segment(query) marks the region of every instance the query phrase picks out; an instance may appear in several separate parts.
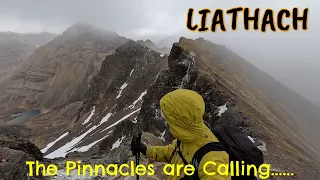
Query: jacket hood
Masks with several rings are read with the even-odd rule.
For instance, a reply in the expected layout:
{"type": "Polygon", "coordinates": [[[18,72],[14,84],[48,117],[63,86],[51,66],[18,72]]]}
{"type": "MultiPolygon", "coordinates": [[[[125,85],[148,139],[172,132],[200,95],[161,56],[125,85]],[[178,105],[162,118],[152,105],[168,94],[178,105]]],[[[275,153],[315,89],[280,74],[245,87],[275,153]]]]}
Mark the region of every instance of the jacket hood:
{"type": "Polygon", "coordinates": [[[203,99],[201,95],[194,91],[185,89],[178,89],[167,94],[161,98],[160,103],[161,110],[165,119],[169,125],[170,131],[173,137],[183,142],[190,142],[200,137],[203,137],[206,132],[210,131],[204,123],[202,117],[205,111],[205,104],[203,99]]]}

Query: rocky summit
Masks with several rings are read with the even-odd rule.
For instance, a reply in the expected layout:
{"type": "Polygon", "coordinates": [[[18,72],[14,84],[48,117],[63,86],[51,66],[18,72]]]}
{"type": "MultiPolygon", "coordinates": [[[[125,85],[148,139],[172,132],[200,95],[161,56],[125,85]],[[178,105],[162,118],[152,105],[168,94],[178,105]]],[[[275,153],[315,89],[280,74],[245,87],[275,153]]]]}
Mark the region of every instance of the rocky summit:
{"type": "MultiPolygon", "coordinates": [[[[203,118],[208,127],[213,130],[224,125],[233,125],[239,127],[264,153],[266,163],[271,163],[271,172],[294,172],[295,176],[285,177],[286,179],[317,180],[320,175],[319,166],[319,144],[315,135],[319,124],[315,119],[320,119],[318,108],[270,76],[256,68],[223,45],[218,45],[201,38],[193,40],[181,37],[179,42],[172,44],[170,51],[163,52],[149,40],[134,41],[120,36],[116,32],[100,30],[85,23],[77,23],[69,28],[57,38],[36,50],[11,77],[1,84],[0,99],[1,104],[0,119],[0,179],[8,180],[33,179],[26,175],[28,171],[24,163],[28,160],[37,160],[46,164],[53,163],[59,166],[58,174],[53,177],[36,177],[40,179],[55,179],[59,180],[70,179],[128,179],[128,177],[114,176],[104,176],[100,171],[95,178],[88,175],[79,177],[75,170],[68,176],[65,172],[64,166],[67,160],[80,161],[87,164],[130,164],[134,159],[130,151],[130,143],[133,135],[138,131],[143,131],[142,140],[147,145],[164,145],[172,142],[172,138],[161,116],[159,102],[166,93],[181,88],[194,90],[203,97],[206,107],[203,118]],[[304,105],[305,109],[298,109],[297,102],[304,105]]],[[[162,169],[165,163],[155,163],[142,156],[140,160],[142,164],[154,163],[156,175],[153,179],[165,179],[162,169]]],[[[282,179],[282,177],[270,177],[270,179],[282,179]]],[[[147,175],[140,179],[151,179],[147,175]]]]}

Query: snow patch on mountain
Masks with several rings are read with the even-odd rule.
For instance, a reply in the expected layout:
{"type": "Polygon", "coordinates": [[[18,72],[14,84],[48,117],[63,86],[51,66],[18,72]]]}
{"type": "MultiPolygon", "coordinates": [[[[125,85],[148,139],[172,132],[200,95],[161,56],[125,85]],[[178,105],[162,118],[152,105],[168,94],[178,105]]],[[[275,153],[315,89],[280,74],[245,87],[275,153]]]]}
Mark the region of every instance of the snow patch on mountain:
{"type": "Polygon", "coordinates": [[[250,136],[246,136],[254,143],[255,143],[255,139],[250,136]]]}
{"type": "Polygon", "coordinates": [[[131,76],[134,70],[133,68],[130,73],[130,77],[131,76]]]}
{"type": "Polygon", "coordinates": [[[129,106],[129,108],[132,108],[130,109],[134,108],[137,103],[142,100],[143,97],[147,94],[147,90],[145,90],[145,91],[141,93],[137,100],[134,101],[132,105],[129,106]]]}
{"type": "Polygon", "coordinates": [[[190,54],[188,58],[185,59],[181,62],[178,64],[183,64],[184,66],[188,66],[186,73],[182,80],[180,85],[179,88],[184,88],[185,85],[189,83],[188,82],[190,81],[190,74],[191,70],[190,72],[191,69],[194,64],[194,56],[196,55],[190,54]]]}
{"type": "Polygon", "coordinates": [[[112,145],[111,151],[112,150],[119,147],[123,140],[126,136],[124,136],[120,138],[112,145]]]}
{"type": "Polygon", "coordinates": [[[112,113],[108,113],[105,117],[103,117],[99,124],[100,125],[108,121],[108,120],[112,115],[112,113]]]}
{"type": "Polygon", "coordinates": [[[93,109],[90,114],[82,124],[83,125],[87,123],[88,123],[91,118],[95,113],[95,106],[93,106],[93,109]]]}
{"type": "Polygon", "coordinates": [[[117,98],[121,97],[121,94],[124,88],[125,89],[126,88],[128,84],[127,83],[126,81],[120,88],[120,91],[119,89],[118,94],[116,98],[119,99],[117,98]]]}
{"type": "Polygon", "coordinates": [[[69,142],[57,149],[49,154],[45,156],[45,158],[52,159],[60,157],[64,157],[70,152],[72,152],[72,150],[74,147],[75,146],[81,142],[81,140],[98,127],[98,126],[94,125],[96,126],[91,127],[89,130],[77,137],[76,137],[69,142]]]}
{"type": "Polygon", "coordinates": [[[267,151],[266,144],[265,142],[256,138],[252,138],[251,136],[246,136],[262,151],[267,151]]]}
{"type": "Polygon", "coordinates": [[[47,146],[40,151],[43,153],[44,153],[49,149],[57,142],[62,139],[70,133],[68,132],[67,132],[63,134],[54,141],[48,144],[47,145],[47,146]]]}
{"type": "Polygon", "coordinates": [[[165,140],[164,136],[166,132],[166,130],[164,130],[160,135],[160,137],[159,138],[165,142],[165,140]]]}
{"type": "Polygon", "coordinates": [[[260,140],[260,144],[257,146],[260,150],[265,152],[266,150],[267,152],[266,143],[262,141],[261,142],[260,140]]]}
{"type": "Polygon", "coordinates": [[[115,126],[129,117],[134,114],[140,111],[141,108],[138,109],[125,116],[116,122],[109,126],[105,129],[101,131],[101,133],[115,126]]]}
{"type": "Polygon", "coordinates": [[[88,145],[84,146],[81,147],[74,150],[73,151],[81,152],[85,152],[89,150],[91,150],[89,149],[93,147],[93,146],[101,141],[107,137],[108,137],[108,135],[95,141],[88,145]]]}
{"type": "Polygon", "coordinates": [[[155,80],[157,79],[160,74],[160,72],[156,75],[156,79],[155,80]]]}
{"type": "Polygon", "coordinates": [[[135,117],[132,121],[133,123],[137,123],[137,117],[135,117]]]}
{"type": "Polygon", "coordinates": [[[218,114],[216,115],[221,117],[221,116],[225,111],[226,113],[227,108],[228,110],[227,106],[227,103],[226,103],[223,105],[218,107],[217,109],[218,113],[218,114]]]}

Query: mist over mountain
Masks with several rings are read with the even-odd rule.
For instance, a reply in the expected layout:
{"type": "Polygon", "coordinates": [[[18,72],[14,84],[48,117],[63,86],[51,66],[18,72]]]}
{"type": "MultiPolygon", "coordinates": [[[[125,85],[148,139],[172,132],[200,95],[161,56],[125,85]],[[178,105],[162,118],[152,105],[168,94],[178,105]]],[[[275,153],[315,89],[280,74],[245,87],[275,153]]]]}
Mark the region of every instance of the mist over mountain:
{"type": "Polygon", "coordinates": [[[87,24],[77,23],[69,28],[63,33],[55,39],[47,44],[39,48],[19,67],[11,78],[4,82],[1,88],[0,98],[2,103],[3,110],[9,110],[12,108],[39,108],[43,109],[57,107],[62,107],[66,105],[80,100],[86,92],[89,87],[91,79],[98,71],[105,56],[113,53],[113,51],[128,40],[114,32],[102,31],[87,24]]]}
{"type": "Polygon", "coordinates": [[[170,52],[170,48],[167,48],[171,46],[165,47],[160,48],[155,45],[151,40],[147,39],[146,41],[140,40],[137,41],[137,43],[138,43],[155,51],[165,54],[169,54],[170,52]]]}
{"type": "Polygon", "coordinates": [[[45,44],[54,39],[56,35],[48,33],[21,34],[12,32],[0,32],[0,82],[2,82],[8,78],[27,58],[29,56],[39,47],[45,44]]]}

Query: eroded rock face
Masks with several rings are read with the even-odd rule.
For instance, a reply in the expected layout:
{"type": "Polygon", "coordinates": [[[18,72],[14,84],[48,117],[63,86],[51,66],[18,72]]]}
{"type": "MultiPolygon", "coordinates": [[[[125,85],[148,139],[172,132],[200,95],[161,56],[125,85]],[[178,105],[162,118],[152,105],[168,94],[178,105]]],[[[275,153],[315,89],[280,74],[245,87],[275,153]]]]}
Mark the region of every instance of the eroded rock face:
{"type": "MultiPolygon", "coordinates": [[[[15,136],[0,133],[0,175],[1,179],[6,180],[28,180],[27,172],[28,174],[28,168],[26,165],[26,161],[37,161],[35,160],[41,161],[43,160],[43,156],[39,149],[36,146],[26,139],[15,136]]],[[[41,179],[41,177],[38,178],[41,179]]]]}
{"type": "MultiPolygon", "coordinates": [[[[179,88],[191,89],[196,91],[201,94],[205,101],[206,105],[206,111],[204,119],[213,127],[220,126],[224,124],[242,125],[243,129],[246,127],[245,118],[237,108],[233,102],[233,99],[225,92],[221,88],[218,84],[214,82],[201,72],[195,61],[197,54],[194,52],[185,50],[179,43],[175,43],[172,48],[168,63],[168,69],[162,72],[159,76],[155,84],[149,89],[148,94],[144,97],[144,101],[138,119],[141,119],[142,126],[145,131],[152,132],[159,136],[165,131],[165,127],[163,123],[163,120],[160,115],[160,111],[159,100],[167,93],[179,88]],[[226,104],[228,104],[228,111],[220,117],[217,111],[218,106],[226,104]]],[[[167,130],[166,135],[171,134],[167,130]]],[[[165,136],[168,138],[171,136],[165,136]]]]}
{"type": "Polygon", "coordinates": [[[231,52],[227,51],[226,47],[213,44],[203,39],[190,40],[190,39],[181,38],[179,43],[175,43],[172,48],[168,60],[168,69],[160,73],[157,80],[154,85],[149,88],[148,93],[143,99],[143,103],[137,119],[139,120],[143,130],[154,134],[159,137],[164,133],[165,141],[170,143],[172,139],[169,132],[166,128],[160,115],[160,110],[159,101],[165,94],[179,88],[191,89],[199,93],[204,99],[206,106],[205,113],[203,118],[212,129],[226,125],[232,125],[236,126],[249,136],[255,138],[264,151],[265,155],[266,163],[270,163],[275,167],[280,167],[285,171],[290,171],[299,172],[296,177],[303,179],[307,179],[318,175],[317,168],[310,164],[314,163],[313,159],[307,159],[309,156],[294,143],[287,144],[288,140],[295,143],[295,141],[290,134],[295,133],[286,131],[286,127],[281,126],[283,119],[278,113],[281,107],[276,105],[267,95],[263,95],[261,91],[257,90],[256,82],[247,76],[248,70],[253,67],[248,65],[243,59],[235,59],[235,55],[230,57],[231,52]],[[289,157],[301,162],[292,166],[292,161],[288,159],[289,157]],[[310,167],[308,171],[303,170],[306,166],[310,167]],[[284,155],[279,158],[278,154],[284,155]],[[275,107],[280,107],[276,111],[275,107]],[[301,157],[306,160],[301,161],[301,157]]]}
{"type": "MultiPolygon", "coordinates": [[[[132,121],[136,120],[136,117],[140,109],[143,97],[149,88],[155,81],[159,72],[166,68],[167,62],[167,56],[143,46],[131,40],[130,40],[118,48],[111,54],[107,56],[103,62],[99,72],[93,79],[82,105],[77,115],[70,124],[73,126],[64,130],[69,134],[57,142],[45,152],[45,156],[51,158],[68,154],[68,157],[75,157],[80,155],[74,151],[79,151],[82,156],[90,156],[91,153],[95,153],[101,149],[105,151],[110,150],[115,142],[120,141],[124,138],[130,136],[132,128],[132,121]],[[97,148],[100,144],[104,144],[101,148],[97,148]],[[84,153],[90,150],[90,152],[84,153]]],[[[59,135],[64,134],[62,131],[59,135]]]]}

